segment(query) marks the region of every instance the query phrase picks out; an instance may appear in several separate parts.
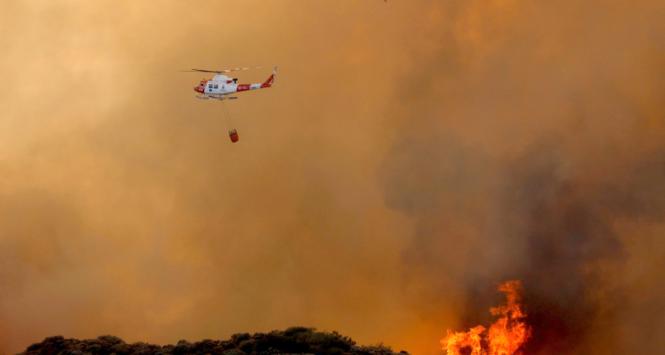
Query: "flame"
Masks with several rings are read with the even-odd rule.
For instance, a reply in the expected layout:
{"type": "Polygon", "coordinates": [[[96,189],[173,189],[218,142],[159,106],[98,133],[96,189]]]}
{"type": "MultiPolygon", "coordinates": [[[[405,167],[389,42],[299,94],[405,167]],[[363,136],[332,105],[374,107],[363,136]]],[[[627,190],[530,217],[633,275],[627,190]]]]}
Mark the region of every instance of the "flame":
{"type": "Polygon", "coordinates": [[[497,289],[505,294],[507,301],[505,305],[494,307],[490,309],[491,314],[499,318],[492,324],[487,332],[485,327],[481,325],[472,328],[466,332],[453,332],[448,329],[446,337],[441,340],[443,350],[449,355],[459,355],[463,353],[473,355],[510,355],[517,354],[520,349],[530,336],[531,330],[525,322],[526,314],[522,309],[519,302],[522,288],[521,282],[513,280],[503,283],[497,289]]]}

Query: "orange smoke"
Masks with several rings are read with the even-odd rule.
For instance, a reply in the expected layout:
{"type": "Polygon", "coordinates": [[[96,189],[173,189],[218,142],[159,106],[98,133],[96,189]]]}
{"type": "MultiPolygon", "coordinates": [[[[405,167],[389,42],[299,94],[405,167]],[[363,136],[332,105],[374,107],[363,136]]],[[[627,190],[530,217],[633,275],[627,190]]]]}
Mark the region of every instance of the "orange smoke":
{"type": "Polygon", "coordinates": [[[441,340],[442,348],[449,355],[460,355],[464,351],[473,355],[508,355],[517,354],[520,349],[530,336],[530,327],[523,321],[526,316],[519,303],[522,285],[520,281],[509,281],[499,285],[498,290],[505,294],[507,299],[506,305],[490,308],[491,315],[500,317],[490,327],[488,333],[483,325],[479,325],[466,332],[453,332],[448,329],[446,337],[441,340]]]}

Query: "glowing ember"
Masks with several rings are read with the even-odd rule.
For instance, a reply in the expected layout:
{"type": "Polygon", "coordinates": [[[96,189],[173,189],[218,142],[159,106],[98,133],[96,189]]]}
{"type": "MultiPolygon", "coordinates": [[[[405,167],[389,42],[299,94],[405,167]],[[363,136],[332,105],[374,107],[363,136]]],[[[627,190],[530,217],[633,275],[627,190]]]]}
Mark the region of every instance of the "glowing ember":
{"type": "Polygon", "coordinates": [[[507,299],[506,305],[495,307],[490,310],[492,315],[499,317],[490,327],[487,333],[486,328],[480,325],[472,328],[466,332],[452,332],[448,329],[446,337],[441,340],[442,348],[449,355],[459,355],[463,354],[478,355],[510,355],[517,354],[530,335],[530,329],[524,321],[526,315],[521,308],[519,303],[520,299],[521,285],[520,281],[509,281],[499,285],[498,290],[505,294],[507,299]]]}

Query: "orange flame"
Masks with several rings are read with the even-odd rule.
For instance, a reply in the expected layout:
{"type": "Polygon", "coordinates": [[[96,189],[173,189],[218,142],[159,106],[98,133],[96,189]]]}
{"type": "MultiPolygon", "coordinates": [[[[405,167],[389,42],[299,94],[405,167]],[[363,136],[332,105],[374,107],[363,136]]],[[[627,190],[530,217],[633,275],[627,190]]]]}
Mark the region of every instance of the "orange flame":
{"type": "Polygon", "coordinates": [[[472,355],[510,355],[517,354],[520,349],[530,336],[530,327],[523,321],[526,316],[519,303],[522,286],[520,281],[509,281],[499,285],[498,290],[506,295],[506,305],[490,308],[491,315],[499,317],[490,327],[487,333],[485,327],[481,325],[472,328],[466,332],[453,332],[448,329],[446,337],[440,340],[444,350],[449,355],[460,355],[464,353],[472,355]]]}

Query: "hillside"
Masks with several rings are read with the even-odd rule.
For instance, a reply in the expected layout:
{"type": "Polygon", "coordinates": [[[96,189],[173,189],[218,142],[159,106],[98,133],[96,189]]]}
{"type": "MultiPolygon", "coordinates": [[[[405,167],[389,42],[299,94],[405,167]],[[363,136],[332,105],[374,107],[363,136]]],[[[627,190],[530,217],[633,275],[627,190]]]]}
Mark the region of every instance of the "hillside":
{"type": "Polygon", "coordinates": [[[257,354],[314,354],[331,355],[335,354],[362,355],[385,355],[408,354],[404,352],[396,353],[389,348],[381,345],[377,346],[359,346],[352,339],[334,332],[330,333],[317,331],[312,328],[295,327],[282,331],[273,331],[269,333],[258,333],[251,335],[246,333],[236,334],[227,340],[204,340],[193,343],[183,340],[174,345],[166,345],[162,346],[144,343],[127,344],[120,338],[108,335],[86,340],[68,339],[58,336],[46,338],[42,342],[31,345],[20,355],[85,355],[89,354],[100,355],[153,355],[198,355],[215,354],[234,355],[257,354]]]}

